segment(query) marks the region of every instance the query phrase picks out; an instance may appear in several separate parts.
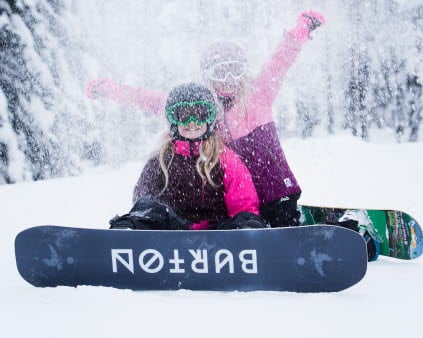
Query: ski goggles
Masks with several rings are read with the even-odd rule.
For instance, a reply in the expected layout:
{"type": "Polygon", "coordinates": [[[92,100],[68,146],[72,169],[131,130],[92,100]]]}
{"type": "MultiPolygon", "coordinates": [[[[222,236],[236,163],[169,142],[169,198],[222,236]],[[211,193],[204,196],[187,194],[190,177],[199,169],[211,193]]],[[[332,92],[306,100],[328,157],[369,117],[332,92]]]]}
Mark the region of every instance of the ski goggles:
{"type": "Polygon", "coordinates": [[[247,66],[246,62],[238,61],[232,60],[234,61],[223,61],[216,64],[210,67],[203,72],[209,80],[220,82],[224,82],[228,80],[229,75],[235,80],[239,79],[245,74],[247,66]]]}
{"type": "Polygon", "coordinates": [[[169,121],[173,124],[184,126],[186,126],[190,123],[193,122],[198,125],[206,124],[211,122],[215,119],[217,114],[216,109],[212,103],[204,101],[195,101],[193,102],[178,102],[172,105],[166,109],[166,114],[169,121]]]}

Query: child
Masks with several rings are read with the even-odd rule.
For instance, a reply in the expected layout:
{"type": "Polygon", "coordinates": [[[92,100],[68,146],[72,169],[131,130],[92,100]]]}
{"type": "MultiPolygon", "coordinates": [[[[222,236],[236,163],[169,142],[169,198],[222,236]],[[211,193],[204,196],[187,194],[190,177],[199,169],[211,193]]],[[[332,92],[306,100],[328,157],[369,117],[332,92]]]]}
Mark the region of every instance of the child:
{"type": "Polygon", "coordinates": [[[216,229],[257,228],[267,227],[259,215],[259,200],[249,171],[238,157],[224,145],[215,131],[217,111],[213,95],[205,86],[193,83],[176,86],[168,96],[165,107],[166,115],[170,128],[170,139],[164,143],[159,152],[147,162],[135,187],[133,200],[135,204],[130,213],[121,217],[117,217],[111,221],[111,228],[158,229],[193,230],[216,229]]]}
{"type": "MultiPolygon", "coordinates": [[[[247,72],[247,60],[244,50],[232,43],[220,43],[212,45],[203,53],[200,64],[202,76],[206,83],[216,94],[224,110],[224,116],[218,128],[228,146],[240,157],[251,173],[259,198],[261,215],[274,227],[299,225],[300,214],[297,209],[297,203],[301,190],[290,168],[283,152],[272,116],[272,105],[278,94],[286,74],[298,55],[303,45],[308,39],[311,32],[326,21],[322,15],[313,11],[300,13],[296,27],[289,31],[258,75],[251,82],[247,72]]],[[[119,86],[111,80],[103,79],[90,82],[86,92],[91,99],[100,94],[124,104],[133,104],[146,111],[158,113],[164,104],[164,97],[162,93],[142,88],[136,90],[123,86],[119,86]]]]}

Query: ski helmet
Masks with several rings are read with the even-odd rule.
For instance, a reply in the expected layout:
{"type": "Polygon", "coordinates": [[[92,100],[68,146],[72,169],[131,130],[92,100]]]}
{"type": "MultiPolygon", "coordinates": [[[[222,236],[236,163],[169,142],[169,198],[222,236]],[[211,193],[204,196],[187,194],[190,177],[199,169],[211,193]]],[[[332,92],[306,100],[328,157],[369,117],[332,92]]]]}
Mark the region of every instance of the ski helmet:
{"type": "Polygon", "coordinates": [[[203,140],[208,138],[213,132],[216,126],[217,110],[215,101],[213,95],[209,89],[203,85],[195,83],[185,83],[187,84],[182,84],[172,89],[169,94],[165,105],[166,117],[170,127],[170,137],[178,139],[185,139],[179,134],[178,125],[186,126],[192,121],[199,125],[203,124],[207,124],[207,131],[197,140],[203,140]]]}
{"type": "Polygon", "coordinates": [[[226,80],[227,74],[224,73],[226,66],[222,69],[215,69],[216,66],[221,65],[235,66],[231,72],[232,77],[237,78],[241,77],[245,73],[247,62],[247,58],[245,50],[233,42],[224,41],[222,42],[214,43],[205,49],[202,54],[200,61],[200,69],[202,76],[205,81],[208,80],[222,81],[226,80]]]}

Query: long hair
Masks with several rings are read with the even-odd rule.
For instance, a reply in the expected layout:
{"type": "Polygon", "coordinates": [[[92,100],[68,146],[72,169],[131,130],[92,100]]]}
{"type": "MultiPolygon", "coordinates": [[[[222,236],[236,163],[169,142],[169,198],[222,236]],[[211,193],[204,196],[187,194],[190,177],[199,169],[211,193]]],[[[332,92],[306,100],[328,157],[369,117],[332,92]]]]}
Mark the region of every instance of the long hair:
{"type": "MultiPolygon", "coordinates": [[[[233,103],[238,106],[239,111],[236,117],[239,121],[246,117],[249,101],[251,96],[252,88],[252,80],[251,76],[248,71],[244,75],[241,80],[241,87],[235,98],[233,103]]],[[[227,128],[225,115],[226,111],[223,102],[219,98],[213,86],[212,81],[208,80],[207,79],[206,84],[211,91],[215,100],[218,113],[218,128],[218,133],[225,144],[231,140],[230,132],[227,128]]],[[[232,107],[229,109],[228,110],[232,109],[232,107]]]]}
{"type": "MultiPolygon", "coordinates": [[[[214,134],[200,143],[200,151],[202,152],[202,156],[198,156],[196,163],[196,170],[204,184],[209,183],[214,189],[218,188],[220,184],[213,181],[211,174],[214,167],[219,163],[221,154],[223,150],[223,143],[221,139],[218,135],[214,134]]],[[[175,153],[173,144],[173,140],[167,140],[160,149],[159,158],[160,166],[165,178],[165,184],[160,194],[163,194],[167,189],[169,182],[169,169],[173,161],[175,153]]]]}

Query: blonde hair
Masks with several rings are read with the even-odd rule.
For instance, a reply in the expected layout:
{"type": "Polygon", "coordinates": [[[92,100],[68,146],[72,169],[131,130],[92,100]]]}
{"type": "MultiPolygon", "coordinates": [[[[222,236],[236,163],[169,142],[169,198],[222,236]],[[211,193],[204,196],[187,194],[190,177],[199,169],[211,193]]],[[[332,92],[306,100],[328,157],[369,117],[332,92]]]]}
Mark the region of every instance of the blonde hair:
{"type": "MultiPolygon", "coordinates": [[[[220,184],[214,182],[211,176],[211,172],[215,166],[219,163],[221,154],[224,148],[221,138],[218,135],[214,134],[200,143],[200,155],[196,161],[196,170],[200,177],[202,178],[203,184],[209,183],[214,189],[218,188],[220,184]]],[[[159,154],[159,162],[165,178],[165,184],[160,194],[164,193],[169,183],[169,169],[173,161],[175,153],[173,144],[173,140],[168,140],[161,146],[159,154]],[[167,157],[171,157],[168,160],[166,164],[167,157]]]]}

